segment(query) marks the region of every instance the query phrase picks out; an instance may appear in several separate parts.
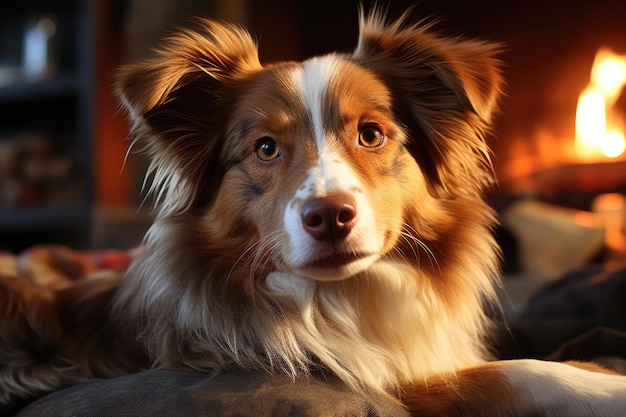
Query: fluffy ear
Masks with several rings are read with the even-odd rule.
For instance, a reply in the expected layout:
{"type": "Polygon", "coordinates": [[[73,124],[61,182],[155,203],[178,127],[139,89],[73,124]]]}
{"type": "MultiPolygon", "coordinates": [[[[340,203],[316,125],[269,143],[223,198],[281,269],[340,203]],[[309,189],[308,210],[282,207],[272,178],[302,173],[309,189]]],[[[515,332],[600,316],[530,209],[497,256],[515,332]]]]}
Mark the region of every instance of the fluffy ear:
{"type": "Polygon", "coordinates": [[[482,42],[441,37],[431,32],[429,25],[405,25],[406,15],[391,23],[386,23],[381,14],[376,11],[369,16],[361,14],[359,43],[353,55],[354,61],[374,72],[390,88],[394,101],[394,111],[405,127],[409,136],[408,148],[431,181],[431,193],[439,193],[443,190],[448,193],[479,192],[493,180],[490,152],[485,140],[502,88],[502,80],[496,55],[500,47],[482,42]]]}
{"type": "Polygon", "coordinates": [[[206,20],[199,20],[197,29],[183,31],[165,40],[163,45],[151,59],[124,67],[118,72],[117,91],[132,123],[131,135],[139,149],[147,153],[151,159],[148,175],[153,175],[150,191],[155,193],[163,213],[180,212],[210,199],[215,191],[223,174],[223,168],[219,165],[220,139],[224,127],[229,105],[228,96],[225,91],[232,80],[261,68],[258,58],[257,46],[248,33],[241,28],[206,20]]]}

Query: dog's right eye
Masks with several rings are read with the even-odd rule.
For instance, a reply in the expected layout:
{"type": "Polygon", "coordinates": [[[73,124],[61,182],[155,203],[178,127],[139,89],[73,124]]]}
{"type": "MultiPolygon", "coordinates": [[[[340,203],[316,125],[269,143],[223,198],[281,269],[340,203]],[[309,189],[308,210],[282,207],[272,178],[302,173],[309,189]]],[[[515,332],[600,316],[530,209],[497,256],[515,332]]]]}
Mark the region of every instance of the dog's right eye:
{"type": "Polygon", "coordinates": [[[272,138],[268,137],[263,137],[257,141],[256,150],[255,152],[258,158],[263,161],[271,161],[279,157],[281,154],[280,148],[272,138]]]}
{"type": "Polygon", "coordinates": [[[386,139],[384,135],[378,127],[371,125],[366,125],[360,129],[359,136],[358,140],[360,145],[367,148],[376,148],[381,146],[385,143],[386,139]]]}

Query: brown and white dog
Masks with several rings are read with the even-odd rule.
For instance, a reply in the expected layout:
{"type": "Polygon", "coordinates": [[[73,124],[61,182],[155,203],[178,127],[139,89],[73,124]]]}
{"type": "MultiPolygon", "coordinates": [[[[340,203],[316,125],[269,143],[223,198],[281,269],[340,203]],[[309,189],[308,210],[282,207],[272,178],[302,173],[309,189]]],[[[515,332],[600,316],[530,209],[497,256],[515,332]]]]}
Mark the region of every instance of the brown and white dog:
{"type": "Polygon", "coordinates": [[[498,273],[498,251],[491,232],[497,219],[481,195],[494,179],[485,138],[502,87],[495,46],[480,42],[440,37],[426,25],[409,25],[404,17],[391,23],[375,12],[361,16],[359,42],[353,54],[329,54],[304,61],[260,65],[254,40],[241,28],[208,20],[169,38],[153,58],[120,71],[118,90],[131,119],[136,144],[151,157],[152,189],[158,205],[158,217],[146,236],[143,251],[123,277],[95,278],[53,293],[16,278],[4,277],[0,282],[0,401],[33,396],[96,377],[110,377],[148,367],[186,367],[212,372],[239,369],[306,375],[321,364],[357,391],[389,393],[417,415],[549,416],[621,416],[626,414],[626,378],[584,364],[564,364],[528,360],[491,362],[485,340],[490,328],[484,304],[493,302],[498,273]]]}

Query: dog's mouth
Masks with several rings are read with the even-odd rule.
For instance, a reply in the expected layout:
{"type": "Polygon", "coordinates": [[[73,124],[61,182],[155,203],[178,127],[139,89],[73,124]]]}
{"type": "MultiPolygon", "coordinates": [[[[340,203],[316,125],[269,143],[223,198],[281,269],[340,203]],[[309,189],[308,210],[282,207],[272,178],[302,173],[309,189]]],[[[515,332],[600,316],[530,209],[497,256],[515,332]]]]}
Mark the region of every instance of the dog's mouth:
{"type": "Polygon", "coordinates": [[[340,268],[366,257],[370,255],[366,253],[338,253],[324,256],[314,260],[306,264],[304,268],[309,268],[332,269],[340,268]]]}
{"type": "Polygon", "coordinates": [[[298,269],[304,275],[317,280],[339,280],[347,278],[360,272],[366,268],[378,259],[379,255],[365,252],[348,252],[344,253],[334,253],[317,258],[307,263],[298,269]]]}

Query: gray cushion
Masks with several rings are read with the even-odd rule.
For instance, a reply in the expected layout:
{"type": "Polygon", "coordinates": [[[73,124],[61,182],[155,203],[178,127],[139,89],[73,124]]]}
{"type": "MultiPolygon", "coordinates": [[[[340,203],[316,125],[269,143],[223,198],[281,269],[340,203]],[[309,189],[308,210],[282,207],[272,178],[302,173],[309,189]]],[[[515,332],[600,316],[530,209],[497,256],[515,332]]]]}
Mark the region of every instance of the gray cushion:
{"type": "Polygon", "coordinates": [[[230,373],[212,377],[206,374],[192,371],[148,371],[107,380],[101,380],[64,389],[48,395],[32,403],[18,414],[19,417],[76,416],[216,416],[232,417],[239,416],[309,416],[313,417],[334,416],[409,416],[402,406],[383,396],[358,394],[333,377],[318,376],[293,380],[286,375],[270,376],[264,374],[230,373]]]}

